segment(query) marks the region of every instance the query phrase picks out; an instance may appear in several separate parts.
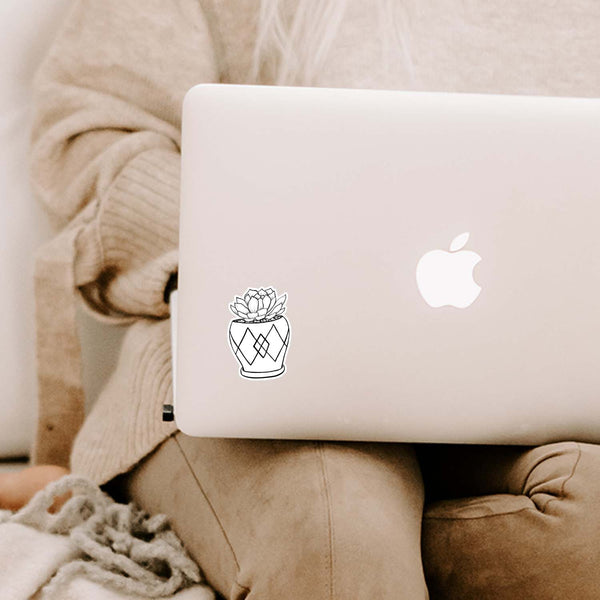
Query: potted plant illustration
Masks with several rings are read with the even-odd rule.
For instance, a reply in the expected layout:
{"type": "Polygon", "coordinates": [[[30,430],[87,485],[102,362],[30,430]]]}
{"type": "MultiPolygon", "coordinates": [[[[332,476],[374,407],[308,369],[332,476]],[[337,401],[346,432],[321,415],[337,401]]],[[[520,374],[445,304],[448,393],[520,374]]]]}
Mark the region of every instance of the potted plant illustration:
{"type": "Polygon", "coordinates": [[[229,342],[234,355],[241,365],[240,375],[247,378],[256,379],[274,378],[283,374],[285,370],[284,362],[290,339],[290,326],[285,316],[287,293],[278,297],[275,288],[249,288],[243,296],[236,296],[229,308],[236,318],[229,323],[229,342]]]}

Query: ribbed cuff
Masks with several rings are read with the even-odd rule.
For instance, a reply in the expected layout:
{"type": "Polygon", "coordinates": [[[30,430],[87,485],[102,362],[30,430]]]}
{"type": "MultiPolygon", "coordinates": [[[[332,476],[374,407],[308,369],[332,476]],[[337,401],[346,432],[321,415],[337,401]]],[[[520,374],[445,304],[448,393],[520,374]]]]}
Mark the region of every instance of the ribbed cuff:
{"type": "Polygon", "coordinates": [[[78,241],[78,254],[76,262],[76,279],[86,298],[104,314],[162,317],[168,315],[168,306],[164,299],[164,291],[172,273],[177,270],[178,254],[180,155],[175,150],[153,149],[139,154],[126,165],[111,186],[106,197],[101,199],[95,217],[87,226],[78,241]]]}

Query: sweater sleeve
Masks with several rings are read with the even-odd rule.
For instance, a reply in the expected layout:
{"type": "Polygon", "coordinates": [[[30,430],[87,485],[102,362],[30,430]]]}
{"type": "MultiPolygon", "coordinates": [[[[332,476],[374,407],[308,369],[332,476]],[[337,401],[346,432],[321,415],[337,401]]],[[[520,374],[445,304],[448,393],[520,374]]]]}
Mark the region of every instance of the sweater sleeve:
{"type": "Polygon", "coordinates": [[[39,71],[34,84],[36,111],[32,139],[32,177],[35,191],[58,225],[79,228],[75,241],[74,281],[90,305],[109,316],[165,316],[169,310],[164,301],[164,288],[177,263],[181,106],[185,92],[196,83],[217,81],[218,77],[210,33],[198,0],[101,0],[77,0],[39,71]]]}

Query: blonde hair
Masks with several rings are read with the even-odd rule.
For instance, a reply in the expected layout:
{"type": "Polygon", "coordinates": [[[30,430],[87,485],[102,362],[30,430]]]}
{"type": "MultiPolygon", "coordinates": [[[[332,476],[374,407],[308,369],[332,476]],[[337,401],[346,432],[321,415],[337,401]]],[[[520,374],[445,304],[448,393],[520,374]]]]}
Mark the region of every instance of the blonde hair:
{"type": "MultiPolygon", "coordinates": [[[[261,83],[264,73],[269,73],[275,85],[314,85],[326,59],[345,15],[349,0],[290,0],[274,0],[261,0],[260,5],[256,40],[250,75],[250,83],[261,83]]],[[[396,0],[374,0],[372,10],[377,10],[382,46],[382,58],[384,69],[391,66],[385,62],[397,51],[408,72],[410,81],[414,83],[414,69],[408,45],[406,18],[403,6],[396,0]]]]}

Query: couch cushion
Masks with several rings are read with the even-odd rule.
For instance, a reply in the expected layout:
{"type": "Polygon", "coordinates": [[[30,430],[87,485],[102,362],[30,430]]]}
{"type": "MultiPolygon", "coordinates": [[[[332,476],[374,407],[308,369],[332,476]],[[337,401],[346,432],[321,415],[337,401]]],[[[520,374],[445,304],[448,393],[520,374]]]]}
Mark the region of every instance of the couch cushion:
{"type": "Polygon", "coordinates": [[[35,420],[35,356],[34,343],[33,250],[49,235],[49,229],[41,209],[35,203],[29,188],[27,155],[31,112],[31,82],[35,70],[47,50],[69,4],[69,0],[3,0],[0,4],[0,69],[0,196],[0,329],[0,380],[3,384],[0,399],[0,457],[23,455],[28,452],[35,420]]]}

